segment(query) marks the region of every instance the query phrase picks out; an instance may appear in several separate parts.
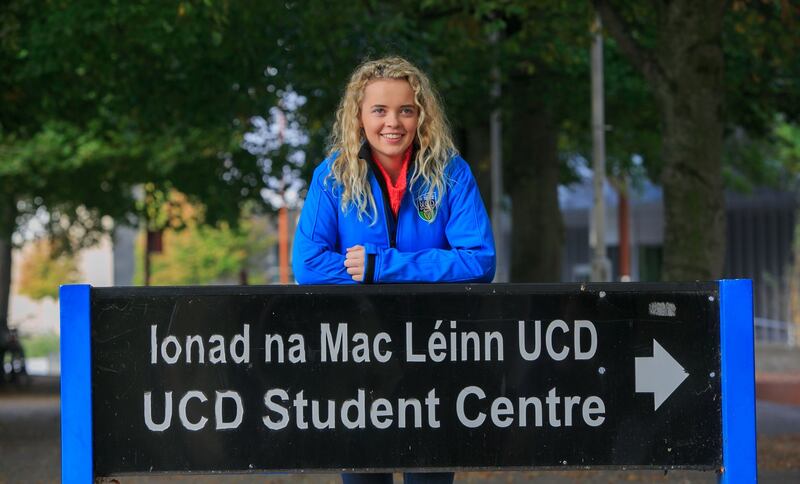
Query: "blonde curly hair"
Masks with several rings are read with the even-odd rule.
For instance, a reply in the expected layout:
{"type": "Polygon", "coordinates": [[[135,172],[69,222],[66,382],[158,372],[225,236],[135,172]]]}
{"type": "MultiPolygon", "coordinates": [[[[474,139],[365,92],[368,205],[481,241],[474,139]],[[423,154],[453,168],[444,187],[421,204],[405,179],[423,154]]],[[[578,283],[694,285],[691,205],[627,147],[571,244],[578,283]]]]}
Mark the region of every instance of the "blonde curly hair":
{"type": "Polygon", "coordinates": [[[453,143],[449,126],[437,94],[427,76],[415,66],[403,58],[393,56],[365,62],[356,68],[348,83],[338,108],[331,138],[330,155],[338,154],[332,163],[330,175],[342,189],[341,209],[344,213],[350,203],[354,204],[359,221],[369,212],[374,222],[377,218],[377,208],[368,181],[368,168],[366,160],[360,159],[358,155],[365,138],[360,126],[361,108],[366,86],[372,81],[380,79],[406,80],[412,88],[419,117],[414,143],[418,145],[409,186],[420,180],[429,187],[428,194],[439,194],[434,201],[436,210],[447,187],[445,171],[448,162],[457,152],[453,143]]]}

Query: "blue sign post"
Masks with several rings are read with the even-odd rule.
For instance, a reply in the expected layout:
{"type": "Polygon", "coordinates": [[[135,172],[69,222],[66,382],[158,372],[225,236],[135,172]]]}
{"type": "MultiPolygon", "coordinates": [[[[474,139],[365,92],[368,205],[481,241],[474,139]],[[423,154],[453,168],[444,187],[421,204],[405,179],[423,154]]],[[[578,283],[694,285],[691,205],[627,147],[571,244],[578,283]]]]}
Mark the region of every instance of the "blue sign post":
{"type": "Polygon", "coordinates": [[[725,484],[757,482],[754,347],[754,336],[752,290],[752,280],[721,280],[720,285],[720,308],[722,403],[723,443],[723,466],[720,482],[725,484]]]}
{"type": "Polygon", "coordinates": [[[267,286],[258,287],[96,288],[81,284],[61,287],[62,383],[62,480],[66,483],[91,483],[95,478],[152,472],[196,472],[355,471],[509,469],[692,469],[718,472],[720,483],[756,482],[754,371],[752,290],[750,280],[724,280],[717,283],[655,284],[642,283],[522,285],[267,286]]]}
{"type": "Polygon", "coordinates": [[[67,285],[61,287],[60,294],[61,328],[61,428],[62,450],[62,482],[67,484],[72,483],[90,483],[94,482],[93,455],[93,435],[91,369],[91,354],[90,285],[67,285]]]}

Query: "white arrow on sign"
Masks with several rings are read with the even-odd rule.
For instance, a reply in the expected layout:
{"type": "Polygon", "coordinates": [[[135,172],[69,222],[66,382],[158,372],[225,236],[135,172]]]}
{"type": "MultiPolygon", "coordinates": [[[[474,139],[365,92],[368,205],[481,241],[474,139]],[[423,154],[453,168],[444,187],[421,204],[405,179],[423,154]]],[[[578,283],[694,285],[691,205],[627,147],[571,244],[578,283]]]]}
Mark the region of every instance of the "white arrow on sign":
{"type": "Polygon", "coordinates": [[[681,365],[654,339],[653,344],[653,357],[635,357],[635,393],[654,393],[654,411],[666,400],[689,375],[681,365]]]}

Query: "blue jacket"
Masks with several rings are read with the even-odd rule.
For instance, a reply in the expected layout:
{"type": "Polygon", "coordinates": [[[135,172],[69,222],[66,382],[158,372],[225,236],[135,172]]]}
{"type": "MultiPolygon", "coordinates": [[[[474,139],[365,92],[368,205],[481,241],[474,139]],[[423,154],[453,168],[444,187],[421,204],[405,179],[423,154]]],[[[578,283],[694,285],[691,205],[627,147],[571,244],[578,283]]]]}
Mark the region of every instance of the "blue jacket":
{"type": "MultiPolygon", "coordinates": [[[[368,178],[377,209],[377,220],[374,224],[369,212],[359,219],[352,204],[344,213],[341,209],[341,188],[329,174],[334,155],[322,162],[315,170],[300,217],[294,239],[292,265],[296,280],[301,284],[351,284],[356,283],[346,271],[344,264],[346,248],[356,245],[364,245],[367,256],[365,282],[384,283],[439,282],[491,282],[495,272],[495,249],[491,226],[474,178],[467,163],[459,156],[452,158],[446,169],[448,185],[435,217],[428,203],[427,188],[419,181],[404,194],[396,220],[390,208],[383,178],[369,155],[364,156],[370,165],[368,178]]],[[[409,178],[413,169],[409,166],[409,178]]]]}

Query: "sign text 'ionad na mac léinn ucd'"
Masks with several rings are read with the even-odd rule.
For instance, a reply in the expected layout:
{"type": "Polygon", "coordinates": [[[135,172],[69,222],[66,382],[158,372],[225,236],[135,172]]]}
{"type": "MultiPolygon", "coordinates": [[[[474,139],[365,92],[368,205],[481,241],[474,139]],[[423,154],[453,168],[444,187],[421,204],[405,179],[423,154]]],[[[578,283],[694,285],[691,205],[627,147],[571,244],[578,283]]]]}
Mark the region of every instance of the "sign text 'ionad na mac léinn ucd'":
{"type": "Polygon", "coordinates": [[[222,288],[102,289],[92,289],[92,375],[94,420],[95,465],[98,475],[132,472],[430,468],[577,467],[617,465],[717,469],[721,461],[719,319],[715,285],[692,285],[655,287],[633,294],[620,285],[570,286],[419,286],[345,288],[315,287],[226,289],[222,288]]]}

